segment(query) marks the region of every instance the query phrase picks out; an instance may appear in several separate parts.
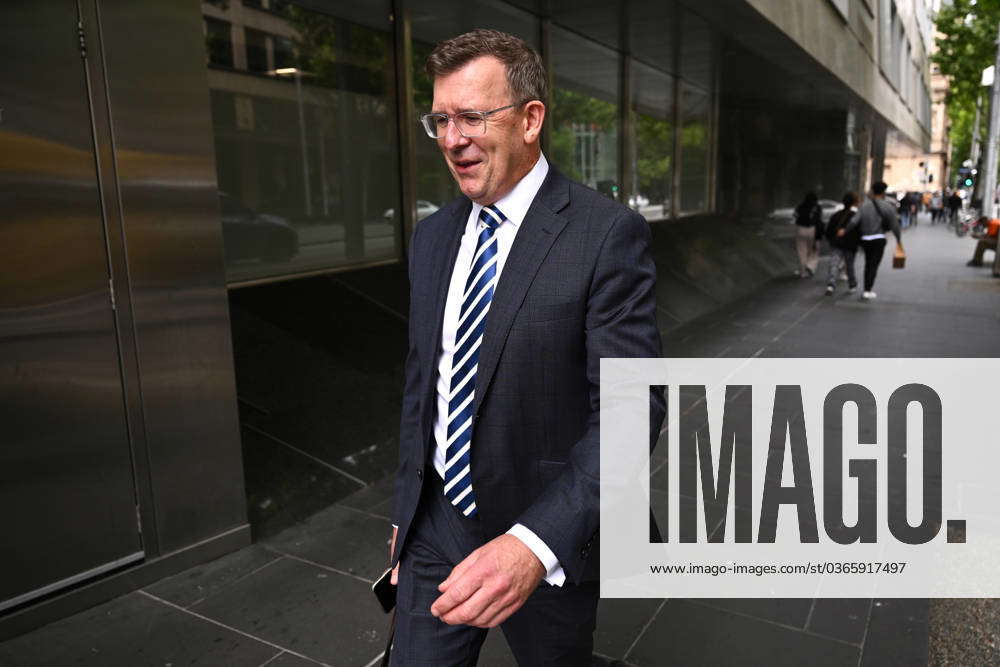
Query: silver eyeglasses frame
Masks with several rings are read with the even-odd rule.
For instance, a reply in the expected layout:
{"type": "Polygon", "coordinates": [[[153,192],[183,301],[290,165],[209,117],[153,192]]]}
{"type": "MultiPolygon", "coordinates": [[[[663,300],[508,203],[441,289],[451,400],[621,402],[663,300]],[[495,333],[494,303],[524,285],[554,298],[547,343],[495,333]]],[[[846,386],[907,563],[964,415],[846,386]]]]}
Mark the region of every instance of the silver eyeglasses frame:
{"type": "Polygon", "coordinates": [[[487,118],[501,111],[517,107],[532,100],[529,99],[487,111],[465,111],[454,114],[436,113],[428,113],[420,116],[419,120],[427,135],[434,140],[444,136],[447,130],[438,135],[437,121],[443,120],[454,123],[459,132],[463,137],[470,138],[486,135],[487,118]],[[463,131],[461,125],[455,121],[460,118],[481,122],[481,131],[477,133],[463,131]]]}

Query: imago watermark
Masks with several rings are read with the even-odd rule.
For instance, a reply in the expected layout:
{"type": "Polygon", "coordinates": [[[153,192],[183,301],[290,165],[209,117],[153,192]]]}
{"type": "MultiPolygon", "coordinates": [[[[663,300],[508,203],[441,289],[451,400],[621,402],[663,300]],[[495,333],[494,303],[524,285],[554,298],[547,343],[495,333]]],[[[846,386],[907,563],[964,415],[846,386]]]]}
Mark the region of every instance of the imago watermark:
{"type": "Polygon", "coordinates": [[[1000,597],[1000,575],[992,562],[1000,542],[1000,404],[1000,360],[992,359],[602,359],[601,368],[601,594],[608,597],[1000,597]],[[658,440],[649,427],[650,390],[665,392],[668,414],[658,440]]]}

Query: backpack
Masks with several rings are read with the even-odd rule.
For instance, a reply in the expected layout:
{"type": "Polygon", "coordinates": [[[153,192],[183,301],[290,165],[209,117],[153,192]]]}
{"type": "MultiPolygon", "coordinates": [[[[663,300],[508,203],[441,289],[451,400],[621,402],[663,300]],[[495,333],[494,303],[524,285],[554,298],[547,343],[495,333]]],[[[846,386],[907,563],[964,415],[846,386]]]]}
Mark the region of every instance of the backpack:
{"type": "Polygon", "coordinates": [[[838,230],[846,226],[850,221],[854,213],[853,209],[845,208],[834,213],[829,222],[825,231],[825,235],[828,241],[832,244],[837,244],[841,239],[836,238],[838,230]]]}

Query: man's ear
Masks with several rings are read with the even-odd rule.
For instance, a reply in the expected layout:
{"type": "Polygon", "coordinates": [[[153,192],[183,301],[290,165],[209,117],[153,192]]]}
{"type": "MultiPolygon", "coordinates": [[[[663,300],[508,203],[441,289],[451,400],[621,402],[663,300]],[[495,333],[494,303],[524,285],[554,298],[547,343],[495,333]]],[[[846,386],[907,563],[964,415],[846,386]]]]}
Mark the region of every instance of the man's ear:
{"type": "Polygon", "coordinates": [[[542,102],[537,100],[533,100],[525,104],[525,112],[523,125],[524,129],[524,140],[526,144],[532,144],[538,141],[545,116],[546,108],[542,102]]]}

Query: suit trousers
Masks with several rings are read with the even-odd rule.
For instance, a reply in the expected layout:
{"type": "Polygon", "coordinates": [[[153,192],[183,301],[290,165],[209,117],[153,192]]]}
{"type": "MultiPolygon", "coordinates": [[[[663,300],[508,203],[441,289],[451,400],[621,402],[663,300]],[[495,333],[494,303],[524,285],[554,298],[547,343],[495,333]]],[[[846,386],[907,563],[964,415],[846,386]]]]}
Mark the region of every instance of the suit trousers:
{"type": "MultiPolygon", "coordinates": [[[[469,626],[445,624],[430,613],[430,606],[441,594],[437,588],[456,564],[485,542],[478,519],[465,517],[447,501],[443,493],[443,483],[430,465],[419,506],[401,555],[397,598],[396,625],[391,664],[395,666],[457,667],[475,664],[488,630],[469,626]]],[[[542,581],[523,606],[500,626],[519,665],[527,666],[546,665],[577,667],[591,664],[599,587],[597,581],[554,587],[542,581]]]]}

